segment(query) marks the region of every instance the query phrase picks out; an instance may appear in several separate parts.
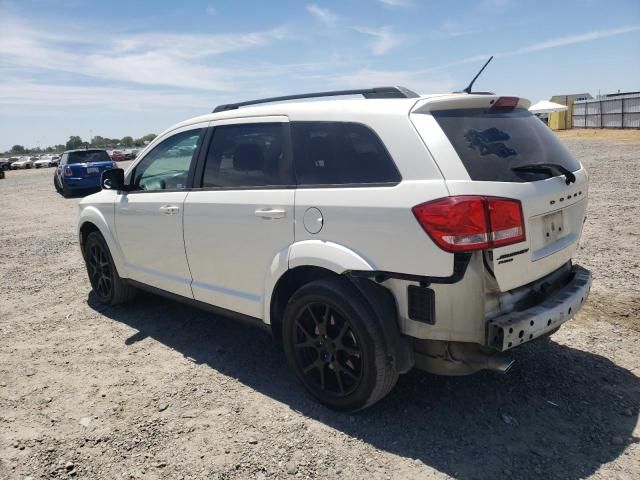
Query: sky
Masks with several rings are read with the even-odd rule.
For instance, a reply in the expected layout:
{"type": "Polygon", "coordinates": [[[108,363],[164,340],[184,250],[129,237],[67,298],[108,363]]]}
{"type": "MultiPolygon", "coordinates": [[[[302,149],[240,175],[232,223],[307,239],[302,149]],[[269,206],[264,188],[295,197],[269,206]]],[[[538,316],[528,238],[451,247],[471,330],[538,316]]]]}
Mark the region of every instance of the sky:
{"type": "Polygon", "coordinates": [[[88,140],[91,134],[114,138],[157,133],[184,119],[211,111],[218,104],[264,97],[323,90],[402,85],[422,94],[448,92],[463,89],[491,54],[496,57],[476,83],[476,89],[529,98],[534,102],[559,94],[588,92],[592,94],[640,90],[640,0],[472,0],[345,0],[325,1],[121,0],[97,1],[67,0],[0,0],[0,152],[16,144],[32,147],[64,143],[73,134],[88,140]]]}

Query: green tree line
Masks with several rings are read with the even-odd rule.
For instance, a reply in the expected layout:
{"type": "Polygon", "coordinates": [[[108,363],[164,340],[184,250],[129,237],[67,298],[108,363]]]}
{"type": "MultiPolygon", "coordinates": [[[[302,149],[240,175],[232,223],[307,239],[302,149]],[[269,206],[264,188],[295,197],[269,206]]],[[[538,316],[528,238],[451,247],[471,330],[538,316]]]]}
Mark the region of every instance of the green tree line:
{"type": "Polygon", "coordinates": [[[98,136],[93,137],[90,142],[85,141],[79,136],[70,136],[66,144],[59,144],[45,148],[37,147],[26,148],[22,145],[15,145],[9,150],[4,153],[9,154],[18,155],[25,154],[63,152],[61,151],[83,148],[98,148],[111,149],[120,147],[125,148],[141,147],[152,141],[157,135],[152,133],[135,139],[130,136],[126,136],[120,139],[115,139],[106,137],[98,136]]]}

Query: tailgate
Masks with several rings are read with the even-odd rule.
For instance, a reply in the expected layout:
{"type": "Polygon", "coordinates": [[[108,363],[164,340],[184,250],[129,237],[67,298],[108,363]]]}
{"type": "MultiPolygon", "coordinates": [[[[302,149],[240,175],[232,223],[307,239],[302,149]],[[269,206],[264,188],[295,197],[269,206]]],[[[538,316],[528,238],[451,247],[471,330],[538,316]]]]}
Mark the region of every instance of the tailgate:
{"type": "Polygon", "coordinates": [[[509,290],[532,282],[554,271],[570,260],[575,253],[581,234],[586,211],[588,186],[586,172],[582,169],[576,172],[576,182],[567,187],[563,177],[556,177],[545,180],[520,184],[491,182],[447,181],[450,195],[486,195],[519,199],[521,201],[525,225],[525,241],[488,251],[485,258],[492,270],[501,291],[509,290]]]}
{"type": "Polygon", "coordinates": [[[411,119],[442,172],[451,196],[470,195],[515,199],[521,202],[525,235],[525,241],[485,251],[486,264],[492,271],[501,291],[512,289],[532,282],[552,272],[570,260],[576,251],[585,217],[588,191],[588,178],[585,170],[547,126],[527,110],[528,101],[512,97],[500,97],[492,95],[457,95],[427,101],[417,106],[411,114],[411,119]]]}

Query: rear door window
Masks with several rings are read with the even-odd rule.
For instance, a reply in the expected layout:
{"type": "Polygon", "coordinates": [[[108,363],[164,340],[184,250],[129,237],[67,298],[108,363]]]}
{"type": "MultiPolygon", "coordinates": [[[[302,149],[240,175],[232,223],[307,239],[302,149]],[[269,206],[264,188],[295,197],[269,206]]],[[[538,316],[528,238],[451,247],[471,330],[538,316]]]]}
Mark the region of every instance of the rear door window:
{"type": "Polygon", "coordinates": [[[363,184],[397,184],[401,179],[398,170],[382,142],[371,129],[361,124],[345,122],[291,122],[295,169],[298,185],[305,186],[363,184]]]}
{"type": "Polygon", "coordinates": [[[202,184],[202,188],[241,188],[279,186],[288,186],[293,184],[292,173],[287,159],[285,145],[285,123],[249,123],[245,124],[223,125],[215,127],[204,170],[202,184]]]}
{"type": "Polygon", "coordinates": [[[513,167],[545,163],[557,164],[573,172],[579,170],[580,166],[556,136],[536,117],[525,109],[519,109],[509,112],[494,112],[484,109],[451,109],[431,112],[451,142],[472,180],[481,181],[522,182],[539,180],[549,178],[546,174],[518,171],[514,171],[513,167]]]}

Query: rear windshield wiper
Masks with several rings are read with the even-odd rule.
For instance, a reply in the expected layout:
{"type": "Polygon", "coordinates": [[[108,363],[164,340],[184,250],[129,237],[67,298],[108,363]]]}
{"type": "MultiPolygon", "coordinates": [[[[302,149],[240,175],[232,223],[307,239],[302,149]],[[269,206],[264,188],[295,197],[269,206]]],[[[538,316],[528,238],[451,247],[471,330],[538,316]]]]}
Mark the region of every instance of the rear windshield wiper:
{"type": "Polygon", "coordinates": [[[576,179],[575,174],[562,165],[553,163],[537,163],[533,164],[520,165],[512,168],[513,171],[531,172],[534,173],[545,173],[552,177],[557,175],[556,171],[565,176],[567,185],[575,183],[576,179]]]}

